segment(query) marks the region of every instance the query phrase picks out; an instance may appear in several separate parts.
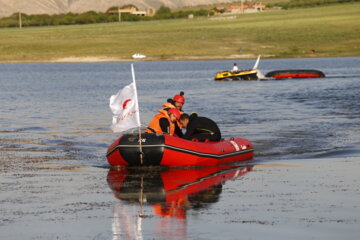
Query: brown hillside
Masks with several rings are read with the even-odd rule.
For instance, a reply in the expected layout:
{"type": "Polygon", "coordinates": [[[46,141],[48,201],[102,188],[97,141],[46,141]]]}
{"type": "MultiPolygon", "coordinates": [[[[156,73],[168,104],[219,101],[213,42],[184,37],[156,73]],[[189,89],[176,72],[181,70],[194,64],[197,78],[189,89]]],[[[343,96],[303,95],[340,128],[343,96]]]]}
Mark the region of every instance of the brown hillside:
{"type": "Polygon", "coordinates": [[[236,0],[121,0],[123,1],[115,0],[29,0],[25,1],[13,0],[0,0],[0,17],[8,16],[16,12],[20,11],[27,14],[55,14],[71,12],[78,13],[89,11],[91,10],[101,12],[105,11],[110,7],[117,6],[120,1],[121,5],[133,4],[142,9],[149,7],[159,8],[162,5],[172,8],[210,4],[223,3],[236,2],[236,0]]]}

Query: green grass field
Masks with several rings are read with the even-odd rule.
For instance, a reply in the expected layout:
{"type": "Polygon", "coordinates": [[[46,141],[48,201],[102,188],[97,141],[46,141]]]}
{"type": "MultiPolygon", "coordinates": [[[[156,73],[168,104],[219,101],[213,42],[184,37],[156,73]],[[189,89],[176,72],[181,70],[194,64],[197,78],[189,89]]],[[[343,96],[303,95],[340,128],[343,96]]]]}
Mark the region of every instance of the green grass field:
{"type": "Polygon", "coordinates": [[[148,21],[68,26],[46,27],[35,27],[19,29],[0,29],[0,62],[18,62],[49,61],[60,58],[105,57],[120,59],[129,59],[133,53],[139,52],[146,55],[155,60],[190,59],[233,58],[250,57],[260,54],[264,56],[277,58],[298,57],[360,56],[360,3],[350,3],[314,8],[308,8],[291,10],[271,11],[260,13],[238,15],[237,19],[215,20],[204,19],[148,21]]]}

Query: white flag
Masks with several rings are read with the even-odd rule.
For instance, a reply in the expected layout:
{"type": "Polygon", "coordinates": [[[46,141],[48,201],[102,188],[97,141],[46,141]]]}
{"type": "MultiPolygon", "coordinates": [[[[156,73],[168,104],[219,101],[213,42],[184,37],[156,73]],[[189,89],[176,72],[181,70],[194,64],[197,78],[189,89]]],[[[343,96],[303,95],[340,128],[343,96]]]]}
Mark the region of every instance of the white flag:
{"type": "Polygon", "coordinates": [[[138,103],[136,86],[134,82],[126,86],[117,93],[118,94],[110,96],[110,107],[113,114],[112,125],[109,127],[115,132],[120,132],[125,131],[131,128],[140,127],[140,123],[139,108],[138,103]]]}

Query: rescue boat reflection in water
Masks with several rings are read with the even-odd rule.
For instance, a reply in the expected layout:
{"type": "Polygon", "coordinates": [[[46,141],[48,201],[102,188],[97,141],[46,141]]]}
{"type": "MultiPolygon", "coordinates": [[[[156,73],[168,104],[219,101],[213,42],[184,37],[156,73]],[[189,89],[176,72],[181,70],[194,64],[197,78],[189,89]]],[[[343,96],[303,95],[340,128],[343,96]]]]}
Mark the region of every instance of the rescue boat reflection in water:
{"type": "MultiPolygon", "coordinates": [[[[187,209],[194,209],[207,208],[209,204],[218,202],[222,190],[222,186],[226,181],[237,179],[252,170],[253,166],[216,166],[198,169],[160,169],[122,168],[110,169],[107,178],[108,183],[116,198],[130,203],[151,205],[152,210],[154,215],[161,216],[161,219],[168,218],[174,218],[184,223],[184,229],[187,209]]],[[[114,226],[119,226],[119,223],[113,225],[113,233],[118,232],[118,234],[123,230],[114,229],[114,226]]],[[[141,227],[137,226],[137,233],[131,233],[138,237],[141,227]]],[[[139,212],[134,217],[138,219],[139,212]]],[[[118,212],[113,215],[122,215],[118,212]]],[[[139,224],[134,222],[134,226],[139,224]]],[[[179,229],[179,225],[177,225],[176,229],[179,229]]],[[[120,220],[122,218],[113,218],[120,220]]],[[[124,223],[120,224],[124,227],[124,223]]],[[[119,237],[127,237],[118,235],[119,237]]],[[[141,237],[136,239],[143,239],[141,237]]]]}

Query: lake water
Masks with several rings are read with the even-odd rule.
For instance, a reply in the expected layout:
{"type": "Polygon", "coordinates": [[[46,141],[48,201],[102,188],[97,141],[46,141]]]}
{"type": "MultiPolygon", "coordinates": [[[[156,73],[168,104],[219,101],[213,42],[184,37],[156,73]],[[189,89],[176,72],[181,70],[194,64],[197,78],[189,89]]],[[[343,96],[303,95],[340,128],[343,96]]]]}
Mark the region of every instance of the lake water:
{"type": "MultiPolygon", "coordinates": [[[[202,61],[136,62],[135,67],[142,123],[144,128],[167,98],[184,90],[186,99],[185,112],[196,112],[217,122],[224,137],[246,137],[254,143],[256,158],[245,166],[237,166],[232,169],[214,169],[178,172],[144,171],[110,172],[105,156],[106,149],[119,135],[110,131],[111,115],[108,98],[131,81],[130,63],[0,64],[0,187],[0,239],[258,239],[339,239],[356,239],[360,233],[359,171],[360,167],[360,58],[323,58],[319,59],[289,59],[261,60],[259,67],[264,75],[269,71],[283,69],[316,69],[324,72],[327,78],[229,82],[214,82],[215,72],[231,68],[234,61],[202,61]],[[141,207],[138,200],[141,194],[144,202],[141,207]],[[190,176],[186,180],[180,176],[190,176]]],[[[255,60],[238,60],[238,68],[251,68],[255,60]]]]}

